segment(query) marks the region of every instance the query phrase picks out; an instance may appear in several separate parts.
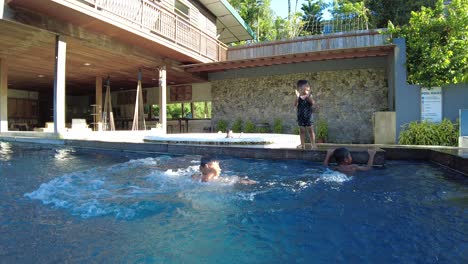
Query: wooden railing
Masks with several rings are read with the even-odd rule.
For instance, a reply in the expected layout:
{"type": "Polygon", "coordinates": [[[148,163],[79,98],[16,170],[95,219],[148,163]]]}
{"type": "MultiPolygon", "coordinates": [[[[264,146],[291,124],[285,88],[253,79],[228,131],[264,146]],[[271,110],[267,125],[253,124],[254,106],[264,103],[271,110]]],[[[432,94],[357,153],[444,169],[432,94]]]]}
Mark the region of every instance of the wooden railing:
{"type": "Polygon", "coordinates": [[[353,48],[377,46],[385,45],[389,36],[380,33],[380,30],[361,30],[361,31],[326,34],[302,37],[295,39],[282,41],[270,42],[255,44],[250,44],[242,46],[234,47],[228,49],[228,60],[236,60],[274,56],[327,50],[353,48]]]}
{"type": "Polygon", "coordinates": [[[176,44],[184,47],[196,53],[213,61],[222,61],[226,60],[227,46],[212,36],[207,34],[184,18],[178,15],[173,11],[155,1],[147,0],[62,0],[70,2],[79,2],[87,5],[110,17],[138,30],[143,30],[150,33],[164,38],[176,44]]]}

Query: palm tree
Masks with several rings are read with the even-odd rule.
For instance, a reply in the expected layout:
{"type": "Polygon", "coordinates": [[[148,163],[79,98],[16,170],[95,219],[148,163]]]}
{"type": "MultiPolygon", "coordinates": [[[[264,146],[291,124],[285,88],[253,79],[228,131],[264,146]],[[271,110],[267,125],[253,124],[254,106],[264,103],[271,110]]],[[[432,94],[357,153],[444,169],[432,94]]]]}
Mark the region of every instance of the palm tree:
{"type": "Polygon", "coordinates": [[[301,10],[302,10],[304,14],[302,17],[302,21],[304,22],[303,35],[310,35],[319,34],[323,33],[323,26],[321,22],[323,13],[322,15],[323,6],[318,2],[313,2],[312,0],[308,0],[307,3],[302,4],[301,10]]]}

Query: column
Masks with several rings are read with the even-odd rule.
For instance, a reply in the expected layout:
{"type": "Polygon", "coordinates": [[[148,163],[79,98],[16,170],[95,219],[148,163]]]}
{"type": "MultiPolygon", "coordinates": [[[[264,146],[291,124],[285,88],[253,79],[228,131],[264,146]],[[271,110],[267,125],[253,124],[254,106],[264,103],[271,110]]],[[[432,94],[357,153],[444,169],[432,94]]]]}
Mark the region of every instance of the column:
{"type": "Polygon", "coordinates": [[[0,133],[3,132],[7,132],[8,130],[8,116],[7,112],[8,92],[8,66],[6,60],[0,58],[0,133]]]}
{"type": "Polygon", "coordinates": [[[166,66],[164,65],[159,68],[159,105],[160,109],[159,114],[159,121],[161,124],[163,132],[165,135],[167,132],[167,116],[166,111],[167,99],[166,78],[166,66]]]}
{"type": "Polygon", "coordinates": [[[55,60],[54,81],[54,133],[58,134],[65,131],[65,78],[66,54],[66,46],[65,37],[57,35],[56,38],[55,60]]]}
{"type": "Polygon", "coordinates": [[[100,76],[96,76],[95,91],[95,106],[95,111],[97,112],[92,114],[96,114],[93,122],[95,122],[94,126],[94,130],[96,131],[101,130],[102,126],[102,116],[102,77],[100,76]]]}
{"type": "Polygon", "coordinates": [[[5,11],[5,4],[6,6],[5,0],[0,0],[0,19],[4,19],[5,15],[4,13],[5,11]]]}

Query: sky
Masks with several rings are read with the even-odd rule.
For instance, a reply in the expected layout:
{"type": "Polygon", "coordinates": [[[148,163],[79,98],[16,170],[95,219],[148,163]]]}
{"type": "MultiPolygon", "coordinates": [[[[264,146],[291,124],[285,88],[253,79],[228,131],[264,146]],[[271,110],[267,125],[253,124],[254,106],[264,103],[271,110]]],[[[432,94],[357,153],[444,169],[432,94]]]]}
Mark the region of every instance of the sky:
{"type": "MultiPolygon", "coordinates": [[[[288,0],[271,0],[271,7],[275,14],[283,18],[287,18],[288,6],[288,0]]],[[[308,1],[307,0],[299,0],[297,8],[299,12],[303,2],[304,3],[308,1]]],[[[291,0],[291,9],[294,10],[295,0],[291,0]]],[[[329,18],[330,14],[327,12],[324,13],[324,19],[329,18]]],[[[325,0],[328,2],[332,2],[332,0],[325,0]]]]}

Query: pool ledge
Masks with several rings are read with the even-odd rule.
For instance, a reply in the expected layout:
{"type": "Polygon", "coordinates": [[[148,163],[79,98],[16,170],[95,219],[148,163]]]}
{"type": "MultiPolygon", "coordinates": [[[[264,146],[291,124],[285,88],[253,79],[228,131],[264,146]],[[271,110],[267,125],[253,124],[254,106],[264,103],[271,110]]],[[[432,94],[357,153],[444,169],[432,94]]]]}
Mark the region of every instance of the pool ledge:
{"type": "Polygon", "coordinates": [[[425,146],[378,145],[376,144],[362,144],[358,145],[350,144],[318,144],[318,148],[302,150],[291,147],[291,144],[282,146],[280,145],[265,145],[261,144],[249,145],[221,144],[203,144],[203,142],[190,142],[186,140],[182,140],[177,142],[145,142],[142,140],[138,142],[123,142],[96,140],[62,139],[51,137],[37,137],[9,136],[1,135],[0,141],[5,141],[29,143],[38,143],[54,145],[62,145],[74,147],[88,148],[107,149],[121,151],[130,151],[173,154],[220,155],[233,156],[243,158],[270,159],[291,159],[308,160],[316,162],[322,162],[325,158],[327,149],[341,147],[345,147],[349,148],[353,156],[354,162],[361,164],[367,163],[368,156],[367,149],[372,148],[378,149],[374,161],[374,165],[379,166],[385,165],[385,160],[422,160],[431,161],[458,171],[468,176],[468,148],[425,146]]]}

